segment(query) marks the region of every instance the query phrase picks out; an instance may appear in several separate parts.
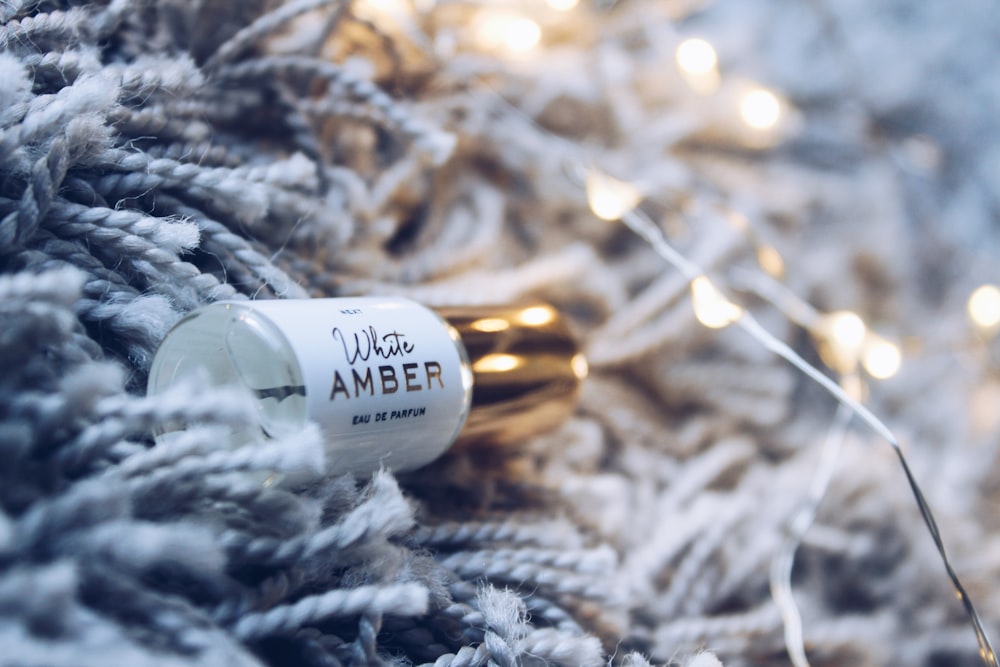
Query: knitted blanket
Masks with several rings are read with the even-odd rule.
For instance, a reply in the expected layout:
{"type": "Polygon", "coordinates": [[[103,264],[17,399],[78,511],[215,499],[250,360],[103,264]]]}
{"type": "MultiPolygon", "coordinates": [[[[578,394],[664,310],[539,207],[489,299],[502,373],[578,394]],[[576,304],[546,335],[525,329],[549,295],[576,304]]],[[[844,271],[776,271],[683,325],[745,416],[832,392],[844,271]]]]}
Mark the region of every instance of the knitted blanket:
{"type": "Polygon", "coordinates": [[[785,665],[791,594],[812,664],[974,665],[977,645],[889,445],[860,424],[848,429],[828,394],[738,328],[706,329],[691,308],[687,280],[622,223],[595,217],[594,174],[636,198],[629,203],[776,336],[816,365],[838,365],[802,325],[833,311],[855,311],[882,342],[898,341],[902,366],[844,380],[897,434],[940,522],[945,544],[988,629],[1000,618],[995,466],[1000,453],[996,331],[967,322],[965,300],[977,285],[996,279],[1000,81],[988,69],[1000,52],[994,3],[897,0],[793,3],[782,0],[583,2],[564,12],[541,3],[158,0],[0,0],[0,665],[649,665],[785,665]],[[576,412],[561,428],[510,447],[459,450],[415,473],[324,476],[324,435],[312,426],[292,437],[222,446],[254,413],[242,395],[191,379],[154,398],[144,393],[157,344],[182,314],[217,300],[399,294],[432,306],[550,301],[569,317],[592,366],[576,412]],[[818,467],[833,480],[796,552],[786,550],[818,467]],[[676,65],[677,46],[692,35],[713,43],[718,63],[676,65]],[[792,576],[784,605],[772,599],[770,574],[782,549],[792,576]],[[261,483],[269,475],[306,468],[317,478],[299,486],[261,483]],[[168,445],[156,445],[152,433],[170,423],[189,427],[168,445]],[[824,441],[844,445],[824,464],[824,441]]]}

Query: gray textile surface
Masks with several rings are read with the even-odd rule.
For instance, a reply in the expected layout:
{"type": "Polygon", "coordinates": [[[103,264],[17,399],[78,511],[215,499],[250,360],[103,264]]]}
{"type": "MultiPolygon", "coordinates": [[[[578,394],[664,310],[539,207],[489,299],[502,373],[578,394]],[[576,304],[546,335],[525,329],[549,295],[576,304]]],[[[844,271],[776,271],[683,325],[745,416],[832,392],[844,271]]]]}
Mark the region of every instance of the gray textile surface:
{"type": "MultiPolygon", "coordinates": [[[[462,77],[490,75],[482,59],[456,56],[444,66],[335,1],[189,0],[0,0],[0,665],[598,665],[677,661],[698,667],[726,664],[784,664],[779,617],[767,594],[767,565],[814,464],[830,408],[787,369],[735,334],[708,334],[694,322],[679,282],[632,238],[594,220],[561,167],[583,151],[538,130],[491,97],[469,94],[462,77]],[[531,294],[562,304],[585,331],[594,371],[573,421],[517,451],[455,455],[421,474],[328,479],[292,490],[259,484],[268,473],[323,466],[323,436],[313,427],[285,440],[220,450],[226,429],[253,417],[241,396],[190,383],[152,400],[142,391],[155,346],[181,314],[216,299],[327,296],[360,293],[406,294],[432,304],[507,302],[531,294]],[[182,438],[154,448],[152,430],[177,421],[195,424],[182,438]]],[[[949,3],[883,3],[887,11],[867,13],[868,2],[841,3],[839,20],[859,61],[860,92],[830,52],[814,52],[815,68],[795,67],[825,36],[829,18],[762,1],[730,4],[689,24],[717,36],[722,58],[772,78],[802,105],[805,125],[798,140],[772,157],[711,149],[727,135],[661,89],[663,61],[648,58],[656,29],[674,30],[652,3],[626,2],[612,12],[596,78],[581,66],[569,77],[559,58],[492,84],[540,122],[584,143],[607,143],[607,166],[664,192],[691,193],[684,250],[714,270],[746,263],[747,241],[711,231],[697,202],[740,202],[766,238],[788,252],[790,288],[826,308],[859,308],[939,342],[955,332],[942,313],[962,300],[984,263],[964,259],[996,246],[998,137],[996,84],[971,77],[964,61],[941,56],[961,42],[986,69],[998,54],[985,3],[969,3],[967,22],[986,26],[970,36],[949,3]],[[872,55],[893,50],[885,35],[926,46],[907,63],[872,55]],[[879,132],[863,126],[847,90],[862,95],[879,132]],[[966,270],[941,269],[942,252],[966,270]]],[[[812,539],[804,546],[796,581],[809,641],[824,664],[975,664],[975,647],[891,459],[874,443],[853,442],[812,539]]],[[[987,472],[999,449],[995,423],[963,431],[964,400],[996,379],[953,380],[932,360],[875,398],[915,441],[933,444],[917,458],[978,603],[1000,573],[984,499],[998,493],[987,472]],[[976,460],[948,455],[948,447],[964,439],[979,446],[976,460]]],[[[1000,617],[1000,603],[986,600],[987,623],[1000,617]]]]}

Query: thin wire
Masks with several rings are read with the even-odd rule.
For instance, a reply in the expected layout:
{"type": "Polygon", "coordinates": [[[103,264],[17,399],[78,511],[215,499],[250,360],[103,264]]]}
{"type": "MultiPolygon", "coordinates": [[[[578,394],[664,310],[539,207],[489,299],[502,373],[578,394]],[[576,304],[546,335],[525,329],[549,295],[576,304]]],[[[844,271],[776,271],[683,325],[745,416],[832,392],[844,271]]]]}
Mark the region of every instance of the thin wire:
{"type": "MultiPolygon", "coordinates": [[[[888,427],[863,405],[851,397],[832,380],[806,361],[786,344],[769,332],[748,312],[741,308],[739,317],[733,322],[770,351],[786,360],[823,388],[842,405],[849,409],[892,446],[899,460],[918,507],[938,551],[946,571],[973,627],[979,646],[981,660],[986,667],[1000,667],[998,659],[971,599],[950,562],[937,523],[927,502],[906,460],[898,441],[888,427]]],[[[697,265],[686,258],[670,245],[662,231],[648,216],[638,209],[632,209],[622,216],[622,222],[648,243],[657,254],[680,272],[689,282],[706,274],[697,265]]]]}
{"type": "Polygon", "coordinates": [[[770,575],[771,595],[782,616],[784,627],[784,639],[787,652],[795,667],[809,667],[809,662],[805,654],[802,619],[793,595],[791,576],[796,552],[805,534],[814,521],[819,507],[834,473],[838,457],[846,436],[849,424],[853,414],[847,406],[840,404],[826,437],[820,459],[806,495],[788,523],[786,536],[771,562],[770,575]]]}
{"type": "Polygon", "coordinates": [[[814,329],[821,317],[819,312],[784,284],[764,273],[751,271],[746,269],[736,268],[731,273],[731,283],[736,290],[749,292],[773,305],[788,319],[803,328],[810,331],[814,329]]]}
{"type": "Polygon", "coordinates": [[[944,566],[960,600],[973,626],[979,644],[981,660],[988,667],[998,667],[998,659],[971,599],[952,566],[946,554],[945,548],[936,522],[930,508],[921,491],[898,444],[894,444],[894,448],[901,464],[922,515],[942,559],[944,566]]]}
{"type": "MultiPolygon", "coordinates": [[[[785,343],[766,330],[754,317],[745,310],[741,309],[739,317],[733,322],[770,351],[786,360],[817,383],[841,403],[846,405],[876,432],[898,449],[899,445],[895,437],[884,423],[879,420],[871,411],[850,396],[832,380],[806,361],[785,343]]],[[[636,209],[632,209],[621,218],[626,225],[649,243],[656,253],[677,269],[690,282],[706,274],[700,267],[686,258],[671,246],[658,226],[644,213],[636,209]]]]}
{"type": "MultiPolygon", "coordinates": [[[[823,388],[843,406],[859,417],[875,432],[891,445],[898,457],[918,507],[938,551],[946,571],[973,627],[979,646],[980,656],[985,667],[1000,667],[996,653],[983,627],[982,622],[967,592],[950,562],[933,515],[894,435],[870,410],[844,392],[838,385],[806,361],[786,344],[764,329],[752,315],[743,309],[735,323],[768,350],[784,359],[823,388]]],[[[683,275],[689,283],[706,273],[671,246],[660,228],[643,212],[634,208],[623,214],[621,221],[652,247],[655,252],[683,275]]],[[[572,146],[571,142],[546,130],[487,85],[481,84],[508,110],[538,131],[572,146]]],[[[584,175],[594,166],[585,161],[569,159],[564,164],[564,170],[570,181],[582,186],[584,175]]]]}

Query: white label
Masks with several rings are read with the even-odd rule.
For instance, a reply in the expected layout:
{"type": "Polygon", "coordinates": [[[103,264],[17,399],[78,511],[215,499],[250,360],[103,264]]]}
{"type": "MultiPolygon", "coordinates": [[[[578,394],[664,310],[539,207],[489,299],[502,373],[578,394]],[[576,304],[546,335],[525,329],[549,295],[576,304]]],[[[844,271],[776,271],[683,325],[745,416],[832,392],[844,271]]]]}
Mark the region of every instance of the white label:
{"type": "Polygon", "coordinates": [[[414,468],[430,462],[450,446],[465,420],[471,398],[472,376],[464,357],[464,349],[451,328],[432,311],[412,301],[396,298],[342,298],[330,299],[256,301],[242,304],[267,317],[286,338],[304,377],[309,418],[321,425],[327,440],[329,468],[339,471],[373,470],[382,465],[396,469],[414,468]]]}

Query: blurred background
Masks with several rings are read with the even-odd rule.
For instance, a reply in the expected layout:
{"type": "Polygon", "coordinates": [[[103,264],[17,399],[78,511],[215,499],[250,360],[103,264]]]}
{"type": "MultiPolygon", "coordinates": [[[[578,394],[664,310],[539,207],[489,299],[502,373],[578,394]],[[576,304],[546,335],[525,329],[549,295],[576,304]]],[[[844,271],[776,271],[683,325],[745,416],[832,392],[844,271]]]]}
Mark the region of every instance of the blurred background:
{"type": "Polygon", "coordinates": [[[979,665],[977,641],[887,435],[897,440],[939,522],[945,545],[989,632],[1000,630],[997,457],[1000,453],[1000,74],[1000,8],[991,0],[353,0],[159,0],[143,2],[0,1],[0,163],[0,306],[6,327],[0,337],[0,503],[0,630],[43,663],[163,662],[221,664],[388,664],[405,659],[436,664],[654,664],[724,665],[979,665]],[[433,307],[549,302],[566,315],[590,362],[577,411],[561,428],[503,449],[464,448],[413,474],[334,480],[291,491],[254,475],[323,464],[320,431],[229,451],[224,433],[249,419],[243,398],[195,382],[154,398],[144,394],[150,359],[171,325],[191,310],[220,299],[360,295],[404,295],[433,307]],[[174,422],[194,423],[182,451],[153,447],[152,431],[174,422]]]}
{"type": "Polygon", "coordinates": [[[814,0],[442,2],[356,3],[357,10],[406,47],[397,63],[342,47],[335,57],[364,66],[387,88],[400,90],[459,140],[453,156],[432,183],[436,209],[410,220],[406,241],[394,246],[400,272],[375,278],[368,259],[358,260],[347,288],[407,293],[425,300],[505,300],[529,294],[556,302],[575,317],[593,364],[580,415],[565,430],[531,445],[516,475],[528,469],[571,506],[581,525],[620,552],[625,614],[610,633],[660,660],[705,646],[728,664],[787,664],[781,619],[770,597],[768,573],[816,469],[834,475],[814,526],[805,534],[792,576],[810,656],[815,664],[979,665],[976,644],[889,445],[855,419],[841,449],[822,464],[823,442],[839,441],[834,400],[731,324],[733,309],[750,313],[882,418],[899,439],[942,525],[945,540],[990,629],[1000,616],[994,593],[1000,567],[994,515],[998,424],[997,329],[1000,313],[997,255],[1000,182],[1000,78],[990,67],[1000,48],[1000,13],[994,3],[814,0]],[[689,297],[688,280],[619,221],[634,215],[651,222],[727,296],[689,297]],[[469,226],[449,221],[459,205],[473,209],[469,226]],[[461,244],[434,231],[435,225],[469,234],[461,244]],[[450,252],[418,263],[434,244],[450,252]],[[434,284],[403,288],[411,279],[434,284]]]}

